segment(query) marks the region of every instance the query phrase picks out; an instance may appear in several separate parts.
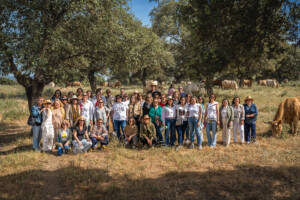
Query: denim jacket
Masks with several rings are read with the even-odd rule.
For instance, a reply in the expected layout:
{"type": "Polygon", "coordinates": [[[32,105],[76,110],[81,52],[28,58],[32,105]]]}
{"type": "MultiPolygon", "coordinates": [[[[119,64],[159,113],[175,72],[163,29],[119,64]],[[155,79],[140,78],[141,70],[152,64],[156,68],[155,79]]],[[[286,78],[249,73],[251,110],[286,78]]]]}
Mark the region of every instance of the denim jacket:
{"type": "Polygon", "coordinates": [[[245,122],[247,124],[251,124],[256,122],[258,113],[258,110],[255,104],[252,104],[249,108],[247,104],[244,104],[245,116],[245,122]],[[250,117],[246,117],[246,115],[250,115],[248,114],[253,114],[256,116],[249,118],[250,117]]]}
{"type": "Polygon", "coordinates": [[[31,107],[33,108],[32,109],[31,114],[35,121],[35,125],[41,125],[42,121],[42,116],[40,107],[39,107],[35,105],[31,107]]]}

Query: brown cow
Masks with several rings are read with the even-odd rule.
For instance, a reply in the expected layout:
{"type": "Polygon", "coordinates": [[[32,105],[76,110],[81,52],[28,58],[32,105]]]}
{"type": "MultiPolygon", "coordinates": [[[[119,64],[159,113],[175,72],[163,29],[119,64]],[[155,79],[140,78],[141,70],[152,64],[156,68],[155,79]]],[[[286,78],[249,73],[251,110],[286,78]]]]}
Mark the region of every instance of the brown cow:
{"type": "Polygon", "coordinates": [[[297,128],[298,122],[300,119],[300,97],[290,97],[281,102],[279,106],[276,114],[274,120],[271,122],[272,126],[272,131],[273,135],[278,135],[281,133],[282,129],[282,124],[285,123],[291,124],[290,125],[292,132],[293,135],[297,134],[297,128]]]}
{"type": "Polygon", "coordinates": [[[236,81],[232,80],[225,80],[223,81],[222,82],[222,89],[233,89],[237,90],[238,89],[238,85],[236,81]]]}
{"type": "Polygon", "coordinates": [[[260,80],[259,79],[258,84],[262,86],[267,86],[267,81],[265,80],[260,80]]]}
{"type": "Polygon", "coordinates": [[[214,80],[213,82],[213,86],[219,86],[220,89],[222,86],[222,80],[214,80]]]}
{"type": "Polygon", "coordinates": [[[252,86],[252,80],[243,80],[241,84],[241,87],[247,86],[249,88],[253,87],[252,86]]]}
{"type": "Polygon", "coordinates": [[[81,83],[78,81],[73,81],[75,82],[71,82],[67,83],[67,87],[71,87],[69,86],[74,87],[81,87],[81,83]]]}

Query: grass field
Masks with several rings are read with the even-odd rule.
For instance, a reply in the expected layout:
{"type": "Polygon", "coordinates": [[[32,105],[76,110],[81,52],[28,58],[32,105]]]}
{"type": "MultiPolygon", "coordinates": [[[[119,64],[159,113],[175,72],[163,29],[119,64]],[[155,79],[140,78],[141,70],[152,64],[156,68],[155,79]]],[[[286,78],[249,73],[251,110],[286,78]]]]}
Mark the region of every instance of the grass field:
{"type": "MultiPolygon", "coordinates": [[[[218,101],[225,97],[232,99],[236,94],[243,99],[249,94],[253,97],[259,109],[259,114],[257,126],[257,135],[258,144],[245,145],[233,144],[227,149],[219,144],[215,150],[206,147],[206,134],[204,134],[204,147],[202,151],[183,149],[177,152],[175,149],[157,148],[146,150],[130,150],[118,146],[117,142],[112,142],[106,150],[77,155],[66,155],[59,157],[53,155],[37,153],[31,150],[32,143],[30,135],[30,127],[26,126],[27,112],[27,103],[23,88],[19,86],[0,86],[0,199],[105,199],[214,199],[300,199],[300,136],[293,136],[288,133],[289,127],[285,126],[282,135],[275,137],[271,135],[270,128],[265,122],[272,120],[280,102],[287,97],[300,96],[300,82],[292,82],[277,89],[255,86],[251,89],[240,89],[236,91],[215,89],[218,101]]],[[[47,88],[45,92],[45,96],[52,94],[54,89],[47,88]]],[[[126,87],[129,93],[135,90],[136,86],[126,87]]],[[[220,141],[222,133],[218,132],[218,140],[220,141]]],[[[73,88],[61,89],[66,92],[73,88]]],[[[117,94],[117,90],[113,90],[113,94],[117,94]]]]}

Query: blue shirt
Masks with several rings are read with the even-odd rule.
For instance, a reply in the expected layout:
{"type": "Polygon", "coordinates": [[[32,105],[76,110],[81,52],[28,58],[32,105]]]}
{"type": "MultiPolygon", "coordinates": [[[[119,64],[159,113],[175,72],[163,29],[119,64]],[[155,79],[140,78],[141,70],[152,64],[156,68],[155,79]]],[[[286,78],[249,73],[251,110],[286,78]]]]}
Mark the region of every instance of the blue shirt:
{"type": "Polygon", "coordinates": [[[39,107],[35,105],[31,107],[33,108],[32,109],[31,114],[34,119],[35,125],[36,125],[40,126],[42,122],[42,116],[40,107],[39,107]]]}
{"type": "Polygon", "coordinates": [[[254,123],[256,122],[258,113],[258,110],[255,104],[251,104],[250,108],[247,104],[244,104],[245,116],[245,123],[249,124],[254,123]],[[250,115],[248,114],[254,114],[254,117],[246,117],[246,115],[250,115]]]}

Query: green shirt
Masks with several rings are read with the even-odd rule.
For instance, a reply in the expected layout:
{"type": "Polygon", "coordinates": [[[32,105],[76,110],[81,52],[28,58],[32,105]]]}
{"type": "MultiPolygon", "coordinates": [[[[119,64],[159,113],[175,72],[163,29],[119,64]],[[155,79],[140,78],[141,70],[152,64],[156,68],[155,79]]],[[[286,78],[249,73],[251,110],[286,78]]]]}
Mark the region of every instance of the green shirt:
{"type": "Polygon", "coordinates": [[[162,107],[158,105],[158,106],[155,110],[154,106],[151,106],[149,113],[149,117],[150,117],[152,122],[155,123],[156,123],[156,121],[155,117],[158,116],[159,116],[159,121],[162,121],[162,107]]]}

